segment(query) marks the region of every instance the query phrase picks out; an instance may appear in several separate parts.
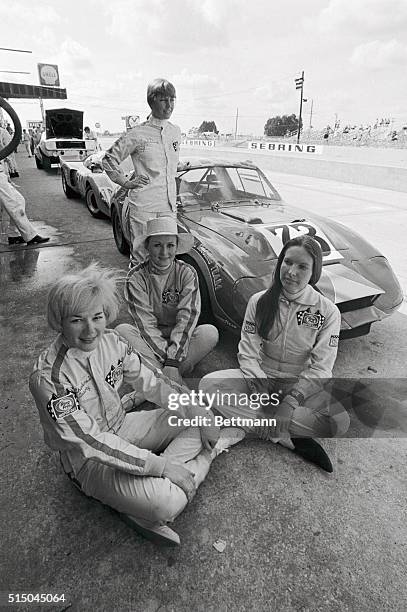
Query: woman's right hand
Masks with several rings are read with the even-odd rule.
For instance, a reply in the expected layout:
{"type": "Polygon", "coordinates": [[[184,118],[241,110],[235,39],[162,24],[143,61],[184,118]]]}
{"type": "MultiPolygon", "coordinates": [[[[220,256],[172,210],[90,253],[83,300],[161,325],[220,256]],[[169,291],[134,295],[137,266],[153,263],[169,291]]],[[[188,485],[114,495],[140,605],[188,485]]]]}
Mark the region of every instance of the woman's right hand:
{"type": "Polygon", "coordinates": [[[123,185],[124,188],[129,190],[134,189],[141,188],[149,184],[150,180],[149,176],[145,175],[137,175],[131,179],[126,181],[123,185]]]}
{"type": "Polygon", "coordinates": [[[196,490],[196,486],[194,478],[194,474],[182,465],[171,461],[167,459],[166,465],[161,476],[167,478],[182,489],[186,495],[189,503],[195,495],[196,490]]]}

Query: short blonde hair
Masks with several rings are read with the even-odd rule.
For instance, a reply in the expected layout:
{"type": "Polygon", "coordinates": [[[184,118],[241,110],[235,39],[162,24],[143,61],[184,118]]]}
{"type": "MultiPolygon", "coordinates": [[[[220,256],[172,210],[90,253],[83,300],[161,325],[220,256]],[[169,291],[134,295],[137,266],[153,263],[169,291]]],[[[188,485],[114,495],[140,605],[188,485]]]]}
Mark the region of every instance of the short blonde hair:
{"type": "Polygon", "coordinates": [[[51,328],[61,332],[63,319],[79,312],[89,307],[99,299],[102,303],[105,316],[108,324],[117,318],[120,305],[120,299],[117,287],[117,282],[124,277],[120,271],[101,267],[98,263],[92,262],[88,267],[76,273],[64,276],[56,282],[49,292],[47,303],[47,320],[51,328]]]}
{"type": "Polygon", "coordinates": [[[154,98],[159,95],[162,95],[170,97],[176,98],[176,91],[174,85],[167,80],[161,78],[157,78],[148,84],[147,91],[147,101],[150,108],[154,98]]]}

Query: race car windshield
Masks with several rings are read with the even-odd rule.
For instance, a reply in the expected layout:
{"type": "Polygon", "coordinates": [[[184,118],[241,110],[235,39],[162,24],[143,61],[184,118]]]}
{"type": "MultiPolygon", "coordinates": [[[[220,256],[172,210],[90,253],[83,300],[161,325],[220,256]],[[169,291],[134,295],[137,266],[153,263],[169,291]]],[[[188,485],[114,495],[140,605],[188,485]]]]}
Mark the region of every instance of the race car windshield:
{"type": "Polygon", "coordinates": [[[239,167],[213,166],[214,167],[194,168],[183,173],[178,179],[178,201],[185,207],[200,205],[210,205],[214,203],[232,205],[237,202],[246,202],[249,206],[254,199],[258,205],[258,200],[267,201],[280,201],[281,199],[278,193],[257,168],[239,167]]]}

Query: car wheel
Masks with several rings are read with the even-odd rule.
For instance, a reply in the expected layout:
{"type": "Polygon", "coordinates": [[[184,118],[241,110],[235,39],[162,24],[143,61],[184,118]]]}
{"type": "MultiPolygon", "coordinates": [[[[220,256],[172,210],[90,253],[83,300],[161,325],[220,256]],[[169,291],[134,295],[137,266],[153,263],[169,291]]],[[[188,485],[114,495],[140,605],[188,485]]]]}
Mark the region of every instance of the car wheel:
{"type": "Polygon", "coordinates": [[[70,199],[77,197],[77,195],[75,191],[68,185],[64,171],[62,171],[62,184],[63,190],[67,198],[70,199]]]}
{"type": "Polygon", "coordinates": [[[199,324],[214,323],[214,317],[211,305],[210,296],[206,281],[201,271],[196,263],[192,258],[188,257],[182,257],[183,260],[194,268],[196,272],[198,277],[199,287],[201,299],[201,312],[199,320],[199,324]]]}
{"type": "Polygon", "coordinates": [[[51,161],[48,157],[44,157],[43,155],[42,160],[42,168],[45,170],[50,170],[51,168],[51,161]]]}
{"type": "Polygon", "coordinates": [[[99,218],[103,216],[99,209],[97,205],[97,201],[95,192],[94,191],[90,186],[86,191],[86,205],[90,213],[93,217],[99,218]]]}
{"type": "Polygon", "coordinates": [[[117,207],[112,207],[111,213],[111,217],[113,230],[114,239],[117,247],[120,253],[127,255],[130,253],[130,247],[124,235],[120,216],[116,208],[117,207]]]}
{"type": "Polygon", "coordinates": [[[14,110],[7,101],[0,97],[0,109],[4,109],[8,114],[13,124],[14,128],[14,133],[12,138],[8,144],[3,148],[3,146],[0,147],[0,161],[4,159],[17,149],[18,145],[21,141],[22,131],[21,124],[18,116],[14,110]]]}
{"type": "Polygon", "coordinates": [[[36,166],[38,169],[43,169],[43,167],[42,162],[38,159],[39,158],[35,156],[35,160],[36,166]]]}

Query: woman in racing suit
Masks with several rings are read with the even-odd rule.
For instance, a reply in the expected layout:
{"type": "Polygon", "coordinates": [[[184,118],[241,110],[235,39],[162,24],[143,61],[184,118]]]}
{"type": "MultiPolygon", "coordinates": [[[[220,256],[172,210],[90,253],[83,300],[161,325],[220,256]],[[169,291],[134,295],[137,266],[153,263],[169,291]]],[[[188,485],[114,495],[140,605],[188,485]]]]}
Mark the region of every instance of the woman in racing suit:
{"type": "Polygon", "coordinates": [[[197,420],[199,427],[190,427],[187,418],[212,416],[207,409],[192,402],[181,408],[170,403],[181,393],[189,391],[148,366],[136,351],[113,330],[106,329],[106,325],[117,317],[118,309],[115,274],[93,264],[81,272],[60,278],[51,290],[48,299],[48,323],[60,333],[50,347],[40,354],[30,378],[30,388],[38,409],[46,443],[54,450],[59,451],[63,469],[73,482],[86,494],[116,509],[126,521],[147,537],[161,543],[179,544],[179,536],[165,524],[173,520],[183,510],[208,472],[212,458],[211,451],[217,439],[217,430],[207,421],[197,420]],[[161,407],[154,410],[128,412],[143,400],[148,400],[161,407]],[[121,398],[118,391],[125,381],[134,391],[121,398]]]}
{"type": "Polygon", "coordinates": [[[336,358],[340,327],[340,313],[336,305],[314,288],[320,277],[322,268],[322,253],[319,243],[308,236],[299,236],[287,242],[279,255],[271,287],[252,296],[247,305],[238,352],[239,369],[218,371],[207,375],[200,381],[200,389],[209,394],[217,393],[216,411],[225,418],[238,417],[245,420],[242,429],[254,436],[278,442],[331,473],[332,465],[324,450],[312,437],[331,437],[345,433],[349,425],[349,417],[343,407],[333,402],[325,384],[332,376],[332,371],[336,358]],[[270,425],[254,425],[255,419],[266,416],[276,418],[276,424],[270,425]],[[261,393],[265,395],[260,407],[258,403],[261,393]],[[240,396],[249,398],[245,403],[240,396]]]}
{"type": "Polygon", "coordinates": [[[155,367],[163,369],[163,373],[175,381],[182,383],[182,377],[190,374],[196,364],[209,354],[218,342],[218,330],[211,324],[197,325],[200,313],[201,301],[197,273],[189,264],[176,259],[176,255],[188,252],[193,247],[193,237],[187,233],[179,233],[175,219],[161,217],[148,220],[145,233],[136,244],[138,251],[144,245],[146,260],[131,269],[127,276],[125,284],[125,296],[134,325],[122,324],[115,329],[155,367]]]}

